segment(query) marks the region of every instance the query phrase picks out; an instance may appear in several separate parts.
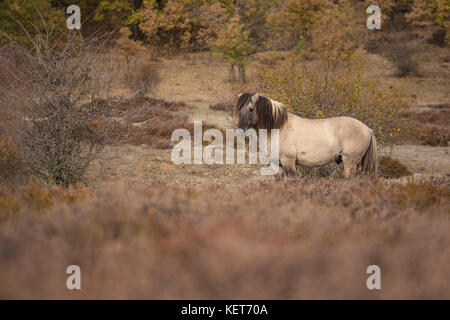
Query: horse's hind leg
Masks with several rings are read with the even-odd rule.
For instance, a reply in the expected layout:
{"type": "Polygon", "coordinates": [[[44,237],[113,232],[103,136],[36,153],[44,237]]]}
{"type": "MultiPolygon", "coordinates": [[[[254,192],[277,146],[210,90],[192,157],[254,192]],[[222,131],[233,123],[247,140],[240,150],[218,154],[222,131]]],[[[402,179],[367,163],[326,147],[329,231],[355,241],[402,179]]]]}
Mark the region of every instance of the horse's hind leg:
{"type": "Polygon", "coordinates": [[[343,155],[342,157],[342,161],[344,166],[344,175],[346,179],[350,178],[355,171],[358,163],[358,161],[354,159],[356,159],[358,158],[354,156],[343,155]]]}

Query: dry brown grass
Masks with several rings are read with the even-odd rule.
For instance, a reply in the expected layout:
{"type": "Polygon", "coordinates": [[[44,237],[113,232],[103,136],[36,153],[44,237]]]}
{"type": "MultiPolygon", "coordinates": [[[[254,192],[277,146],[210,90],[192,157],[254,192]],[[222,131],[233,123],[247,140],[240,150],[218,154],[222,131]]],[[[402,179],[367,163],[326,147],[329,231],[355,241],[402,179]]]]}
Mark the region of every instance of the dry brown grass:
{"type": "Polygon", "coordinates": [[[417,205],[412,201],[424,188],[389,186],[362,178],[351,180],[315,179],[309,180],[293,179],[275,184],[271,181],[261,182],[237,182],[229,187],[209,182],[193,189],[156,181],[115,183],[98,189],[63,191],[36,184],[17,190],[3,190],[0,194],[0,298],[287,298],[450,298],[450,292],[446,281],[450,259],[448,224],[449,200],[448,181],[426,185],[427,192],[423,199],[432,198],[417,205]],[[69,264],[78,264],[82,271],[82,291],[70,291],[65,288],[66,269],[69,264]],[[372,264],[380,265],[382,272],[382,290],[372,292],[366,288],[366,267],[372,264]]]}

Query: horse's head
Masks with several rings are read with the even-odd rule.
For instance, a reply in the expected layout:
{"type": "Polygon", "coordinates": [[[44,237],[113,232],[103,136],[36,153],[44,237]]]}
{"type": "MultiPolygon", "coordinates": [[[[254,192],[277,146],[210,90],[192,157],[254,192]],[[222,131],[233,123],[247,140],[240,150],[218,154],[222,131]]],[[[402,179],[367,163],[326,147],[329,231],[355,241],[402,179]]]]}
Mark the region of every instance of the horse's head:
{"type": "Polygon", "coordinates": [[[251,128],[256,129],[278,129],[282,127],[287,120],[287,111],[281,103],[272,100],[257,93],[256,94],[250,93],[242,93],[244,94],[239,94],[236,106],[236,113],[239,118],[238,128],[245,131],[251,128]]]}
{"type": "Polygon", "coordinates": [[[236,106],[236,113],[239,118],[238,128],[245,131],[251,128],[256,128],[258,121],[258,117],[256,108],[256,104],[259,98],[259,94],[243,93],[244,94],[239,94],[238,99],[236,106]]]}

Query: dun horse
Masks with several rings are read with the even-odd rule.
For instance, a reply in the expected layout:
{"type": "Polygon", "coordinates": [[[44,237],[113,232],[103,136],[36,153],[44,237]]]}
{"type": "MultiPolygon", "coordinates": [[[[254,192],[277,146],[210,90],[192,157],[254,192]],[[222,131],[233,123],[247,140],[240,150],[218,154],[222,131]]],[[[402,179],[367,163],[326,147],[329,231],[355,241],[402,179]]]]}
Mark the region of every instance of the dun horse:
{"type": "Polygon", "coordinates": [[[239,117],[239,128],[245,130],[250,128],[259,129],[279,129],[279,152],[280,164],[285,175],[295,175],[295,164],[308,167],[320,166],[335,161],[339,164],[343,161],[345,178],[349,178],[354,172],[358,171],[369,174],[377,174],[377,151],[376,140],[371,129],[361,122],[351,117],[341,117],[322,119],[307,119],[299,117],[287,111],[283,104],[258,94],[246,93],[240,94],[236,106],[236,112],[239,117]]]}

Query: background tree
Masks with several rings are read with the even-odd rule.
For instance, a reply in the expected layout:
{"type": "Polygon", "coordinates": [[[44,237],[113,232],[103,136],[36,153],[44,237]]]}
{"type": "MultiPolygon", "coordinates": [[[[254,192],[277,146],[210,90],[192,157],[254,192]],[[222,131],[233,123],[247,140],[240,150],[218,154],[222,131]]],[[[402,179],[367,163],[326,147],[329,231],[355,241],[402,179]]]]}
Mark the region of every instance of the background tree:
{"type": "Polygon", "coordinates": [[[281,49],[292,49],[297,43],[301,39],[308,41],[312,38],[310,32],[313,25],[318,18],[319,14],[328,3],[328,0],[286,0],[280,2],[272,11],[267,14],[266,22],[271,33],[271,38],[272,46],[281,49]]]}
{"type": "Polygon", "coordinates": [[[214,45],[214,50],[220,54],[222,58],[230,63],[230,77],[231,81],[235,81],[235,74],[234,67],[237,66],[238,70],[238,78],[244,82],[246,82],[245,68],[245,64],[249,62],[250,56],[254,52],[255,48],[253,44],[253,40],[250,36],[250,30],[244,31],[244,25],[240,22],[238,17],[232,17],[230,21],[221,31],[214,45]]]}
{"type": "Polygon", "coordinates": [[[356,22],[356,15],[349,1],[341,1],[337,4],[331,3],[323,7],[317,15],[316,19],[309,28],[309,32],[311,37],[310,44],[310,49],[329,67],[335,67],[342,63],[352,63],[354,53],[357,47],[356,34],[358,30],[358,26],[356,22]]]}
{"type": "Polygon", "coordinates": [[[240,17],[240,21],[244,26],[244,31],[250,31],[249,35],[261,49],[267,49],[267,42],[270,36],[270,31],[267,25],[266,20],[267,14],[271,12],[279,1],[273,0],[221,0],[221,5],[228,10],[231,15],[236,15],[240,17]]]}
{"type": "Polygon", "coordinates": [[[442,27],[442,39],[437,41],[442,45],[446,44],[450,44],[450,2],[447,0],[419,0],[414,2],[411,12],[406,15],[407,20],[414,25],[423,22],[432,22],[442,27]]]}
{"type": "Polygon", "coordinates": [[[28,35],[32,38],[41,32],[45,32],[45,26],[54,27],[52,36],[56,38],[61,30],[66,28],[64,12],[57,8],[53,8],[50,0],[5,0],[0,2],[0,19],[1,23],[0,30],[0,43],[6,43],[10,39],[21,43],[31,45],[28,35]],[[16,32],[22,27],[18,21],[22,21],[25,32],[16,32]]]}

